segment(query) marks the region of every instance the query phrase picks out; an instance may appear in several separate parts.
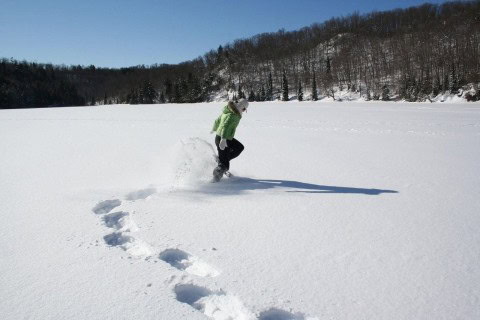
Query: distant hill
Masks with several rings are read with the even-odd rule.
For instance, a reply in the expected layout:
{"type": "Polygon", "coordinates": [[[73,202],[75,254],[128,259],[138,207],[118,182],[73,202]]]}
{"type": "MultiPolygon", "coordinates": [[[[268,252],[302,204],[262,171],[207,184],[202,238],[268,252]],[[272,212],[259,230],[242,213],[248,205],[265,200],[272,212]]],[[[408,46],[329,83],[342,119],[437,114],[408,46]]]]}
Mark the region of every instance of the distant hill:
{"type": "Polygon", "coordinates": [[[196,59],[175,65],[138,66],[118,69],[101,68],[93,66],[57,66],[4,59],[0,61],[0,108],[122,103],[175,103],[247,98],[253,101],[296,99],[313,100],[325,98],[357,97],[362,99],[424,101],[446,93],[457,94],[468,100],[479,100],[480,66],[480,1],[457,1],[439,5],[429,4],[403,9],[361,15],[356,13],[340,18],[336,18],[295,31],[283,31],[261,34],[245,39],[239,39],[211,51],[196,59]]]}

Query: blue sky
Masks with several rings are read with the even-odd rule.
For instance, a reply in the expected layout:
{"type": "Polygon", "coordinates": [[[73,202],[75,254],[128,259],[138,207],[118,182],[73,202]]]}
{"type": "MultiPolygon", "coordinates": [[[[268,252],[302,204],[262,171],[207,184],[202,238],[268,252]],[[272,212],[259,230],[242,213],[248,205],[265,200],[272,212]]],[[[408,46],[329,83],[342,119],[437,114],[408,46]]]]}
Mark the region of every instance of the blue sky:
{"type": "MultiPolygon", "coordinates": [[[[148,65],[156,63],[176,63],[193,59],[236,39],[249,37],[260,33],[277,31],[282,28],[288,31],[298,29],[316,22],[322,22],[332,17],[345,16],[356,11],[366,13],[375,10],[380,11],[419,5],[427,1],[417,0],[359,0],[355,1],[337,0],[332,1],[310,0],[156,0],[0,0],[0,57],[44,63],[93,65],[105,67],[123,67],[142,64],[148,65]]],[[[429,3],[441,3],[446,1],[438,0],[430,0],[429,3]]]]}

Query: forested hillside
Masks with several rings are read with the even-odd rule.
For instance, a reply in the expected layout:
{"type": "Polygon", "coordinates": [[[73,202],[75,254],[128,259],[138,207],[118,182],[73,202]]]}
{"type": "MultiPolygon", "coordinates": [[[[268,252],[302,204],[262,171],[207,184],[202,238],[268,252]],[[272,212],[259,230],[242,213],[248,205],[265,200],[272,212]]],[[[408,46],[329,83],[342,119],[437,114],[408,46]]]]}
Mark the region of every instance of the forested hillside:
{"type": "Polygon", "coordinates": [[[327,97],[338,99],[340,92],[349,92],[365,99],[424,101],[445,92],[462,95],[467,100],[480,100],[478,86],[480,79],[480,1],[463,2],[451,2],[440,5],[427,4],[417,7],[362,15],[355,13],[346,17],[336,18],[295,31],[283,31],[260,34],[248,39],[239,39],[211,51],[196,59],[176,65],[139,66],[117,69],[102,68],[93,66],[58,66],[6,59],[0,60],[0,108],[123,103],[174,103],[210,101],[220,99],[245,97],[253,101],[298,99],[315,100],[327,97]]]}

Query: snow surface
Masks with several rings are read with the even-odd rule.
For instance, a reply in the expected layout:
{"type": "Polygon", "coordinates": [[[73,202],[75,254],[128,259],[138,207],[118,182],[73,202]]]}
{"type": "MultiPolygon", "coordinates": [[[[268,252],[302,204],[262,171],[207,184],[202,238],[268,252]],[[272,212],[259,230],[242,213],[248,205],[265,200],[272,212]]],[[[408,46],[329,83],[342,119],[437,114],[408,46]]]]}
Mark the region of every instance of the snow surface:
{"type": "Polygon", "coordinates": [[[232,178],[209,184],[214,164],[213,136],[208,134],[224,103],[17,110],[0,110],[0,258],[0,313],[2,319],[254,319],[266,320],[317,319],[480,319],[480,103],[351,103],[276,102],[251,104],[235,135],[245,146],[245,152],[231,163],[232,178]]]}

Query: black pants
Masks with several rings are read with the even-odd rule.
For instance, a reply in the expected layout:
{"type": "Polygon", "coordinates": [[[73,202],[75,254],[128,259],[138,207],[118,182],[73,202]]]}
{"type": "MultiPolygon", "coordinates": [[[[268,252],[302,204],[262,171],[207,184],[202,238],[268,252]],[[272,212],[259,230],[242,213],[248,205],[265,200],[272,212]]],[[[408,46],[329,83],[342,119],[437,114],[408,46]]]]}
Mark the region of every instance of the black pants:
{"type": "Polygon", "coordinates": [[[227,147],[223,150],[219,149],[219,145],[221,138],[218,134],[215,138],[215,144],[216,144],[219,157],[220,164],[218,164],[226,170],[229,170],[230,164],[230,160],[231,160],[239,156],[244,149],[244,145],[234,138],[231,140],[227,140],[227,147]]]}

